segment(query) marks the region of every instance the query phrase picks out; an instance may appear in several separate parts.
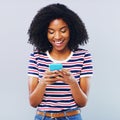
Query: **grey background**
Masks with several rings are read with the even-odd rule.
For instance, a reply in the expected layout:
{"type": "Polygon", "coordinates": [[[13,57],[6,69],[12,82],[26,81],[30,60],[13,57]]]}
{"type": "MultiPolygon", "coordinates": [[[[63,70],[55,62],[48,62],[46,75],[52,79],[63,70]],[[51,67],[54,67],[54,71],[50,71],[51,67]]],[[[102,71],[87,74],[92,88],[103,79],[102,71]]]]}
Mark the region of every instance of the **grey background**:
{"type": "Polygon", "coordinates": [[[86,25],[89,34],[90,40],[89,44],[84,47],[91,52],[93,58],[94,70],[94,75],[91,81],[91,87],[89,95],[89,100],[87,106],[84,108],[82,108],[82,115],[84,120],[120,120],[120,86],[119,68],[120,54],[120,12],[119,14],[120,8],[120,2],[116,0],[55,0],[22,0],[18,1],[14,0],[0,0],[0,120],[33,120],[35,113],[36,109],[32,108],[29,104],[28,98],[27,73],[27,68],[29,55],[32,50],[32,46],[27,43],[28,36],[27,31],[32,19],[38,10],[42,7],[50,3],[60,2],[66,4],[70,8],[76,12],[82,19],[86,25]]]}

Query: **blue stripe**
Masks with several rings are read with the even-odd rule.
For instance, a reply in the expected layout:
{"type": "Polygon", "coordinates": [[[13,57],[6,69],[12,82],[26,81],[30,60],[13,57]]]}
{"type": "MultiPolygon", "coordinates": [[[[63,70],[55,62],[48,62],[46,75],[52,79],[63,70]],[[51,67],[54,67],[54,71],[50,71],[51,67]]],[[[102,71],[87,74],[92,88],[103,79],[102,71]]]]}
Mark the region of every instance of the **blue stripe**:
{"type": "Polygon", "coordinates": [[[28,68],[30,69],[37,70],[39,70],[35,67],[29,66],[28,68]]]}
{"type": "Polygon", "coordinates": [[[80,73],[80,70],[71,70],[72,73],[80,73]]]}
{"type": "Polygon", "coordinates": [[[45,70],[41,69],[39,69],[39,72],[45,72],[45,70]]]}
{"type": "Polygon", "coordinates": [[[91,60],[85,60],[84,63],[91,63],[93,61],[91,60]]]}
{"type": "Polygon", "coordinates": [[[89,72],[85,73],[81,73],[81,75],[92,75],[94,73],[92,72],[89,72]]]}
{"type": "Polygon", "coordinates": [[[67,62],[72,62],[83,61],[85,59],[81,58],[79,58],[77,59],[70,60],[67,62]]]}
{"type": "Polygon", "coordinates": [[[70,100],[57,100],[59,101],[51,100],[44,100],[41,102],[52,102],[56,103],[59,102],[63,103],[67,102],[66,103],[75,101],[72,99],[70,100]]]}
{"type": "Polygon", "coordinates": [[[51,91],[70,91],[70,89],[60,89],[50,88],[46,88],[46,90],[51,91]]]}
{"type": "Polygon", "coordinates": [[[42,55],[47,56],[47,54],[42,52],[34,51],[33,55],[34,53],[34,55],[37,54],[41,54],[42,55]]]}
{"type": "Polygon", "coordinates": [[[38,66],[48,67],[46,68],[50,67],[48,65],[39,63],[38,66]]]}
{"type": "Polygon", "coordinates": [[[79,76],[81,75],[79,75],[75,76],[76,79],[81,77],[79,76]]]}
{"type": "Polygon", "coordinates": [[[63,65],[63,68],[67,68],[76,67],[82,67],[84,65],[80,64],[76,64],[72,65],[63,65]]]}
{"type": "Polygon", "coordinates": [[[59,86],[64,85],[68,85],[68,84],[61,82],[62,83],[56,82],[51,85],[61,85],[59,86]]]}
{"type": "Polygon", "coordinates": [[[86,54],[84,52],[82,53],[76,53],[72,55],[74,56],[80,56],[86,54]]]}
{"type": "Polygon", "coordinates": [[[37,73],[29,72],[28,73],[28,74],[37,75],[39,75],[37,73]]]}
{"type": "Polygon", "coordinates": [[[72,95],[73,94],[69,94],[59,95],[47,94],[48,95],[44,94],[44,96],[49,97],[67,97],[72,95]]]}
{"type": "Polygon", "coordinates": [[[51,62],[51,60],[43,58],[38,58],[40,57],[36,58],[36,60],[39,60],[47,62],[51,62]]]}
{"type": "Polygon", "coordinates": [[[33,60],[29,60],[30,63],[34,63],[37,64],[37,62],[33,60]]]}
{"type": "Polygon", "coordinates": [[[92,54],[89,53],[85,54],[85,57],[92,56],[90,55],[92,54]]]}
{"type": "MultiPolygon", "coordinates": [[[[77,105],[67,106],[58,106],[46,105],[37,105],[40,107],[44,107],[42,108],[46,107],[50,107],[52,110],[52,107],[55,108],[55,107],[58,108],[68,108],[75,107],[77,105]]],[[[54,111],[52,111],[52,112],[53,112],[54,111]]]]}
{"type": "Polygon", "coordinates": [[[92,69],[94,67],[90,66],[86,66],[81,69],[92,69]]]}

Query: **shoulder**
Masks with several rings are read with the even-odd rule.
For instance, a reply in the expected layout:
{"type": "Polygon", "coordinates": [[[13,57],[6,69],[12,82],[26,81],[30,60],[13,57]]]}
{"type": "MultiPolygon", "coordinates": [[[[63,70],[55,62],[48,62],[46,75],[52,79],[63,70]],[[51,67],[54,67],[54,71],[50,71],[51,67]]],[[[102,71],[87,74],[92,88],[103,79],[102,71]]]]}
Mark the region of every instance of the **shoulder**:
{"type": "Polygon", "coordinates": [[[85,49],[80,48],[73,52],[74,54],[75,55],[83,55],[90,54],[90,52],[89,51],[85,49]]]}
{"type": "Polygon", "coordinates": [[[40,52],[36,50],[36,51],[31,52],[30,55],[32,57],[37,58],[41,57],[40,58],[43,56],[47,56],[47,54],[42,52],[40,52]]]}

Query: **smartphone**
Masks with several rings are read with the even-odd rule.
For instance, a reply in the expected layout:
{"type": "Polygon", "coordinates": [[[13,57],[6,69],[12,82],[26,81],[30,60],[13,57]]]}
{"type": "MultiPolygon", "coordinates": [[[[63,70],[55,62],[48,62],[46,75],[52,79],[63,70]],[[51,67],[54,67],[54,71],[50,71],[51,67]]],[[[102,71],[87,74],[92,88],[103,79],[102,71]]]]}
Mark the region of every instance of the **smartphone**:
{"type": "Polygon", "coordinates": [[[49,65],[49,70],[52,71],[57,70],[61,70],[63,67],[64,66],[60,63],[53,63],[49,65]]]}

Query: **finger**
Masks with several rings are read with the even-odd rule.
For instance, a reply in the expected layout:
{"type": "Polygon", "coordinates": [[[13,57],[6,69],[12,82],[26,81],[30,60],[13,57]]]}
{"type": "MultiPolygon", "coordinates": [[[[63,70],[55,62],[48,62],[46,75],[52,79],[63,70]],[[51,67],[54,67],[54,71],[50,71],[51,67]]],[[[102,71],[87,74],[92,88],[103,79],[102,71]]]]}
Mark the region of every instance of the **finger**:
{"type": "Polygon", "coordinates": [[[57,81],[57,78],[48,78],[44,81],[51,83],[53,83],[57,81]]]}
{"type": "Polygon", "coordinates": [[[57,74],[59,72],[55,71],[46,71],[45,73],[48,75],[57,74]]]}
{"type": "Polygon", "coordinates": [[[68,69],[65,69],[61,70],[61,72],[63,75],[70,76],[71,73],[70,72],[68,69]]]}

